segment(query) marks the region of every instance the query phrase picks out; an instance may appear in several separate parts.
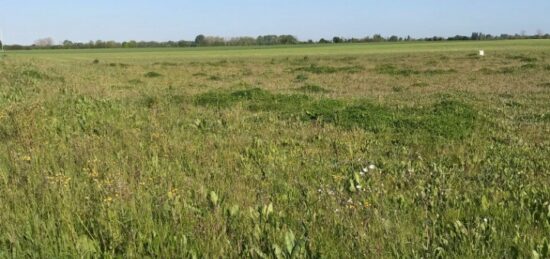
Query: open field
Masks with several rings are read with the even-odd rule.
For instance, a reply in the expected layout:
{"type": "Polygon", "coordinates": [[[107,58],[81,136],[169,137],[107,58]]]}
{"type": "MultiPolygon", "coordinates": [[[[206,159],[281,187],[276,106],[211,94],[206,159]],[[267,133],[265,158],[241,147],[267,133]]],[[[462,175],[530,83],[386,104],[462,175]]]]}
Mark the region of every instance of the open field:
{"type": "Polygon", "coordinates": [[[345,258],[368,257],[426,257],[477,258],[550,257],[550,40],[331,45],[264,48],[227,48],[34,51],[9,53],[0,58],[0,257],[150,257],[159,258],[198,257],[345,258]],[[478,49],[486,49],[487,57],[478,57],[478,49]]]}

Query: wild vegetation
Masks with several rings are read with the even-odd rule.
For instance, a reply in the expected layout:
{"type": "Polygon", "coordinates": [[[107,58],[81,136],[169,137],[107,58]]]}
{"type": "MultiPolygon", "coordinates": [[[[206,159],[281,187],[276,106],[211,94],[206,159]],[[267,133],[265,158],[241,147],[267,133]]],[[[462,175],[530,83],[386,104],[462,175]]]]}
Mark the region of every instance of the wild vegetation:
{"type": "Polygon", "coordinates": [[[122,51],[105,50],[9,52],[0,59],[0,257],[140,257],[171,258],[176,257],[359,258],[364,257],[549,258],[550,235],[550,42],[546,40],[524,41],[433,43],[283,47],[259,49],[144,50],[122,51]],[[476,55],[480,47],[487,51],[485,58],[476,55]]]}

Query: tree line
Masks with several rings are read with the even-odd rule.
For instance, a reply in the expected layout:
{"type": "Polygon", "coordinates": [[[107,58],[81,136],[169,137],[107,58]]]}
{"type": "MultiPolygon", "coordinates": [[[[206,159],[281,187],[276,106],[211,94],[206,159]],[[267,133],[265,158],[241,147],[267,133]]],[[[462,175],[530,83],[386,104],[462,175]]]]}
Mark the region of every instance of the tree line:
{"type": "MultiPolygon", "coordinates": [[[[550,34],[544,34],[539,31],[536,35],[516,34],[506,34],[496,35],[486,34],[479,32],[474,32],[470,36],[460,35],[445,38],[436,36],[423,38],[401,37],[393,35],[387,37],[377,34],[361,38],[347,38],[335,36],[331,39],[326,39],[322,38],[317,41],[310,40],[306,41],[299,41],[295,36],[289,35],[266,35],[255,37],[239,37],[227,38],[216,36],[211,36],[199,35],[192,41],[186,40],[157,42],[159,41],[127,41],[121,42],[96,40],[98,41],[80,42],[75,42],[67,40],[57,44],[52,38],[45,38],[36,40],[33,45],[4,45],[5,50],[57,49],[92,49],[115,48],[165,48],[188,47],[223,46],[251,46],[280,45],[303,44],[329,44],[352,43],[391,42],[416,41],[459,41],[482,40],[501,40],[524,39],[550,39],[550,34]]],[[[2,42],[0,40],[0,47],[2,42]]]]}

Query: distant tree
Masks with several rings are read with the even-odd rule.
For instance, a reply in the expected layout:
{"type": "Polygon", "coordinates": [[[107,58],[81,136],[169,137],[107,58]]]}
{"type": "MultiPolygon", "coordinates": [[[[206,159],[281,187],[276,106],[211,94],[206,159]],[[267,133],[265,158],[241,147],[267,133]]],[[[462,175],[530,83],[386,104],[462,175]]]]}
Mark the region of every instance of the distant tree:
{"type": "Polygon", "coordinates": [[[195,40],[195,44],[198,46],[202,46],[204,44],[206,37],[204,35],[200,34],[201,35],[196,36],[195,40]]]}
{"type": "Polygon", "coordinates": [[[244,46],[255,45],[256,43],[256,39],[251,37],[234,37],[236,38],[231,38],[228,43],[228,45],[237,46],[244,46]]]}
{"type": "Polygon", "coordinates": [[[73,48],[74,43],[73,42],[69,40],[65,40],[64,42],[63,40],[62,46],[63,44],[63,48],[70,49],[68,48],[73,48]]]}
{"type": "Polygon", "coordinates": [[[392,35],[388,40],[391,42],[395,42],[399,41],[399,40],[398,36],[392,35]]]}
{"type": "Polygon", "coordinates": [[[257,44],[260,45],[273,45],[280,44],[280,40],[278,36],[276,35],[266,35],[262,36],[258,36],[257,39],[257,44]]]}
{"type": "Polygon", "coordinates": [[[44,38],[36,40],[34,43],[35,46],[43,48],[45,47],[49,47],[54,45],[54,40],[50,37],[46,37],[48,38],[44,38]]]}
{"type": "Polygon", "coordinates": [[[319,41],[319,43],[323,44],[330,43],[330,41],[326,40],[323,38],[322,37],[319,41]]]}
{"type": "Polygon", "coordinates": [[[338,37],[333,37],[333,43],[337,43],[335,44],[342,43],[344,40],[342,38],[338,37]]]}
{"type": "Polygon", "coordinates": [[[205,37],[202,45],[209,46],[221,46],[225,45],[225,40],[223,37],[213,36],[208,36],[206,37],[205,37]]]}
{"type": "Polygon", "coordinates": [[[481,33],[477,32],[473,32],[470,38],[472,40],[482,40],[484,37],[485,36],[481,33]]]}
{"type": "Polygon", "coordinates": [[[128,42],[123,42],[122,45],[123,48],[136,48],[137,46],[137,42],[134,40],[132,40],[128,42]]]}
{"type": "Polygon", "coordinates": [[[372,41],[376,42],[380,42],[385,41],[384,37],[383,37],[379,34],[375,34],[374,36],[373,34],[372,41]]]}
{"type": "Polygon", "coordinates": [[[453,37],[449,37],[447,40],[451,41],[460,40],[469,40],[471,39],[467,36],[457,35],[453,37]]]}
{"type": "Polygon", "coordinates": [[[289,35],[281,35],[277,38],[279,38],[279,43],[282,44],[297,44],[298,42],[297,38],[295,36],[289,35]]]}
{"type": "Polygon", "coordinates": [[[177,46],[180,47],[189,47],[193,45],[195,43],[193,42],[182,40],[181,40],[177,42],[177,46]]]}

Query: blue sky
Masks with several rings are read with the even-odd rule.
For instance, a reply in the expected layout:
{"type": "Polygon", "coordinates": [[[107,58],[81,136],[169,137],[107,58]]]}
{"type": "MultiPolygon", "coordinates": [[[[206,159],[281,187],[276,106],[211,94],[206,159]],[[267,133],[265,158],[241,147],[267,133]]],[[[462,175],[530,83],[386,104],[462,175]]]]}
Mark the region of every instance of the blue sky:
{"type": "Polygon", "coordinates": [[[3,30],[6,43],[28,44],[39,38],[51,37],[58,41],[69,39],[74,41],[105,40],[168,40],[193,39],[198,34],[214,35],[226,37],[237,36],[255,36],[263,34],[292,34],[302,40],[338,37],[362,37],[376,33],[386,35],[411,36],[415,37],[465,35],[478,31],[494,34],[526,32],[533,35],[538,29],[550,34],[550,0],[395,0],[391,1],[351,0],[217,0],[190,1],[186,0],[97,0],[93,1],[67,0],[0,0],[0,26],[3,30]]]}

